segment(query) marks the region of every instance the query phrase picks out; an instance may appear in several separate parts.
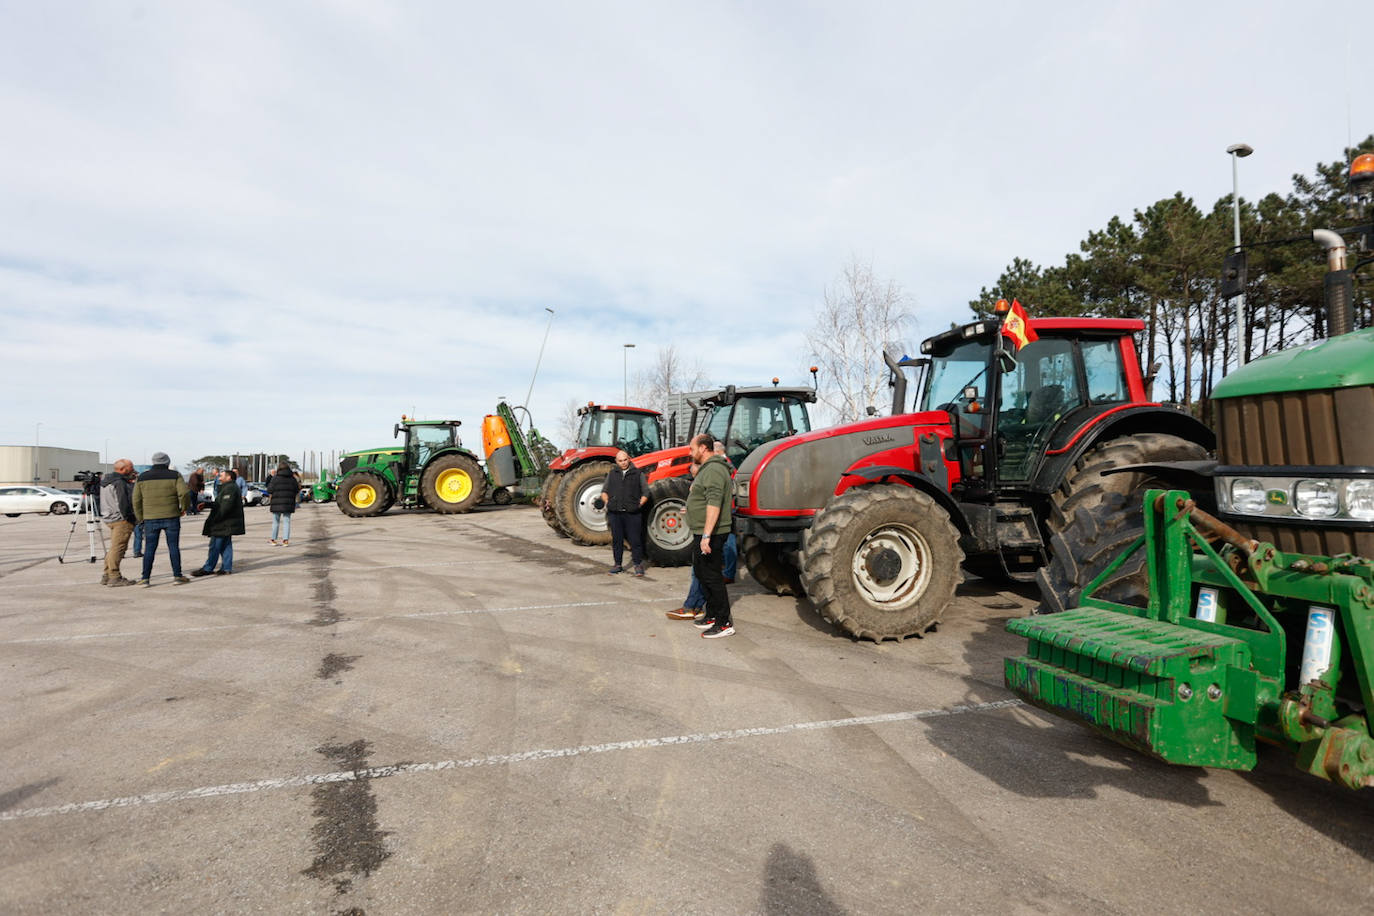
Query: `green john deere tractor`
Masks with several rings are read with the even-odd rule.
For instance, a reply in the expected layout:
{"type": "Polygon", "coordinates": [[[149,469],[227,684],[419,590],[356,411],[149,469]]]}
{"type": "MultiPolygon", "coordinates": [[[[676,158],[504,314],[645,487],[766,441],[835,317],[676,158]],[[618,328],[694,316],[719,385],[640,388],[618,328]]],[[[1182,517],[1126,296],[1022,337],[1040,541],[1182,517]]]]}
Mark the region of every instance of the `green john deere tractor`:
{"type": "Polygon", "coordinates": [[[333,498],[343,513],[352,517],[368,517],[382,514],[398,503],[404,507],[429,507],[440,513],[460,513],[470,511],[481,502],[487,487],[487,479],[477,455],[463,447],[456,431],[462,421],[416,421],[404,417],[394,428],[394,437],[405,436],[404,445],[354,451],[342,456],[339,476],[327,484],[317,485],[316,500],[333,498]]]}
{"type": "Polygon", "coordinates": [[[1229,374],[1213,391],[1218,418],[1216,462],[1148,466],[1155,488],[1132,500],[1114,496],[1077,511],[1055,539],[1052,565],[1039,575],[1048,614],[1010,621],[1007,629],[1028,639],[1026,654],[1005,660],[1006,685],[1028,702],[1092,728],[1122,744],[1174,764],[1251,769],[1261,741],[1288,749],[1302,770],[1351,788],[1374,786],[1374,741],[1369,733],[1374,700],[1374,329],[1353,331],[1351,270],[1346,269],[1344,240],[1334,232],[1318,229],[1312,237],[1327,248],[1328,339],[1259,359],[1229,374]]]}

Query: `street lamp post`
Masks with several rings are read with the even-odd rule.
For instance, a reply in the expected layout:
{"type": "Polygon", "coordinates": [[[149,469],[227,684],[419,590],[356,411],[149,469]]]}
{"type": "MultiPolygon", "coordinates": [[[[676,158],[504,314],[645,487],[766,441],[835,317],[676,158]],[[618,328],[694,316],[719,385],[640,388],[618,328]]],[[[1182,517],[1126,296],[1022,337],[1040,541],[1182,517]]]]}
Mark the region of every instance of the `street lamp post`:
{"type": "MultiPolygon", "coordinates": [[[[1235,250],[1239,251],[1241,246],[1240,221],[1240,207],[1238,189],[1238,159],[1247,157],[1253,153],[1253,147],[1240,142],[1227,147],[1227,153],[1232,157],[1233,171],[1233,206],[1234,244],[1235,250]]],[[[1245,296],[1243,288],[1236,300],[1236,314],[1235,312],[1237,366],[1245,364],[1244,343],[1244,322],[1245,296]]]]}
{"type": "Polygon", "coordinates": [[[636,344],[630,343],[625,343],[623,347],[623,403],[628,405],[628,349],[634,348],[636,344]]]}
{"type": "Polygon", "coordinates": [[[529,404],[532,391],[539,369],[553,319],[555,314],[553,308],[545,307],[545,311],[550,314],[547,320],[545,333],[537,359],[534,371],[524,404],[526,411],[526,415],[530,417],[529,408],[529,404]]]}
{"type": "Polygon", "coordinates": [[[38,470],[39,466],[39,455],[41,422],[37,422],[35,430],[35,442],[33,460],[33,482],[36,486],[39,482],[38,470]]]}

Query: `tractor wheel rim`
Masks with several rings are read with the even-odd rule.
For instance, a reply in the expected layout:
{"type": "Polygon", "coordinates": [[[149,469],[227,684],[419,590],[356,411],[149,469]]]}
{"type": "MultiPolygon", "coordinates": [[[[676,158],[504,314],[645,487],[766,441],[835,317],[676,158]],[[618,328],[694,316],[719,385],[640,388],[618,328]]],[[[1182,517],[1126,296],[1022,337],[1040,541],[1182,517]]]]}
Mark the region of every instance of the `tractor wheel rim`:
{"type": "Polygon", "coordinates": [[[368,484],[360,484],[350,489],[348,497],[351,505],[357,508],[367,508],[373,505],[377,500],[377,493],[374,487],[368,484]]]}
{"type": "Polygon", "coordinates": [[[595,499],[603,493],[604,479],[586,483],[576,495],[574,511],[579,523],[588,529],[594,531],[606,531],[608,526],[604,510],[597,510],[592,504],[595,499]]]}
{"type": "Polygon", "coordinates": [[[923,593],[931,577],[929,545],[920,534],[906,525],[893,524],[880,527],[869,533],[854,552],[851,563],[853,581],[861,596],[872,605],[879,607],[904,608],[923,593]]]}
{"type": "Polygon", "coordinates": [[[659,545],[671,550],[680,549],[690,544],[692,537],[686,521],[685,501],[678,499],[670,499],[657,502],[650,513],[648,528],[649,538],[659,545]]]}
{"type": "Polygon", "coordinates": [[[448,469],[441,472],[436,479],[435,488],[437,497],[448,503],[458,503],[469,497],[472,491],[472,482],[470,476],[464,471],[460,469],[448,469]]]}

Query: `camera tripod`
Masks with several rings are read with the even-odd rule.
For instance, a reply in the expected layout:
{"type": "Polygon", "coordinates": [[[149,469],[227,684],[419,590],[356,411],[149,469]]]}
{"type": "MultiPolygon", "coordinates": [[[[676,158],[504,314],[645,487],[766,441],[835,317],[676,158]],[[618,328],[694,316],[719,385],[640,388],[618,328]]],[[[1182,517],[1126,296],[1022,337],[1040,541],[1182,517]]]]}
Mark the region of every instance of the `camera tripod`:
{"type": "Polygon", "coordinates": [[[57,559],[60,564],[64,563],[66,554],[69,548],[81,514],[85,513],[89,552],[89,563],[95,563],[104,558],[106,550],[103,529],[96,518],[95,499],[92,494],[83,492],[77,516],[73,518],[66,543],[62,552],[57,559]],[[100,543],[100,552],[97,554],[96,541],[98,535],[100,543]]]}

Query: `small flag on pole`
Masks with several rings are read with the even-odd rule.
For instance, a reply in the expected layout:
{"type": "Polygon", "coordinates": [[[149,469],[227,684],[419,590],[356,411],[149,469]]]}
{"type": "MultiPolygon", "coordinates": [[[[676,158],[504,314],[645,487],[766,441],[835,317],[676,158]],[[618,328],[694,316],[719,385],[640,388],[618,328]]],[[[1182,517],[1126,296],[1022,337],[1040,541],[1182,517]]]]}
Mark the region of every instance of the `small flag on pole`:
{"type": "Polygon", "coordinates": [[[1030,327],[1028,316],[1023,306],[1015,299],[1009,307],[1005,299],[997,301],[996,311],[1004,315],[1001,334],[1011,340],[1017,351],[1028,344],[1037,340],[1039,335],[1030,327]]]}

